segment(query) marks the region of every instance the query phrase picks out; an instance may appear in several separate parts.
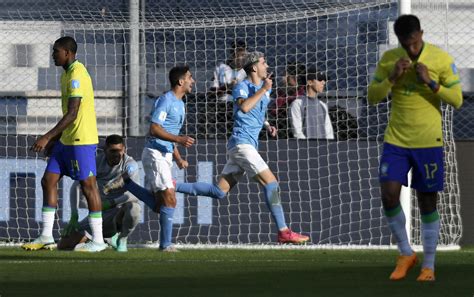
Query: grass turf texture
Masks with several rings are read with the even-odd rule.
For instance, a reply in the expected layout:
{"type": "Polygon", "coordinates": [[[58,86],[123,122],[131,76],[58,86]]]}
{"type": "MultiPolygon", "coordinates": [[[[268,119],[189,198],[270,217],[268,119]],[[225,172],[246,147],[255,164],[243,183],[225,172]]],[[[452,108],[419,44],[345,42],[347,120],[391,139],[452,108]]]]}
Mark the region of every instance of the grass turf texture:
{"type": "Polygon", "coordinates": [[[109,249],[98,254],[84,254],[72,252],[48,251],[27,252],[17,248],[0,248],[0,293],[1,297],[18,296],[211,296],[383,296],[474,296],[474,247],[459,251],[437,252],[436,283],[419,283],[415,281],[420,269],[420,263],[413,269],[405,280],[395,282],[389,281],[388,277],[394,266],[397,253],[393,251],[367,251],[315,250],[311,251],[273,250],[254,251],[242,250],[184,250],[179,253],[162,253],[152,249],[131,249],[125,254],[115,252],[109,249]]]}

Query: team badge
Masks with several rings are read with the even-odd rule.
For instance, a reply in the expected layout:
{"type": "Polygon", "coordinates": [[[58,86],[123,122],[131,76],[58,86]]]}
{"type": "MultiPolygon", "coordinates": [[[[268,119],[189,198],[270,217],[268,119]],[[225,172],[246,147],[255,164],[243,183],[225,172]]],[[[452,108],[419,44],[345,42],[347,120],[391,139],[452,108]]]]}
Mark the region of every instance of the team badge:
{"type": "Polygon", "coordinates": [[[78,89],[80,85],[80,82],[77,80],[72,80],[71,83],[71,88],[74,89],[78,89]]]}
{"type": "Polygon", "coordinates": [[[454,62],[453,64],[452,62],[451,67],[453,74],[457,74],[458,70],[457,72],[457,68],[454,62]]]}

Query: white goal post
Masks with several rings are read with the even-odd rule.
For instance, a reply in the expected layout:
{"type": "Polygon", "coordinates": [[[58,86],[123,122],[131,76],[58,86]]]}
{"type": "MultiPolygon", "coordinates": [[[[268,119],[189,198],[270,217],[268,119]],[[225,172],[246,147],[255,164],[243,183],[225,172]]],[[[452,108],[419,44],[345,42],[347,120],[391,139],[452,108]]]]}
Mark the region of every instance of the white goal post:
{"type": "MultiPolygon", "coordinates": [[[[399,2],[391,0],[335,0],[331,1],[285,0],[266,1],[242,0],[178,1],[180,5],[171,5],[165,1],[111,0],[108,7],[90,0],[78,0],[74,7],[17,7],[14,12],[0,5],[0,76],[8,79],[0,79],[0,167],[4,168],[0,176],[0,242],[15,243],[31,240],[39,234],[42,193],[40,182],[46,163],[43,157],[27,151],[35,138],[51,128],[60,119],[59,79],[62,69],[54,66],[50,58],[52,42],[63,35],[71,35],[79,42],[78,57],[88,68],[94,83],[99,133],[101,137],[114,133],[126,135],[129,153],[139,161],[153,99],[169,88],[167,73],[175,64],[189,64],[197,82],[194,92],[186,98],[187,116],[183,132],[199,139],[194,147],[181,151],[191,164],[187,170],[174,172],[178,181],[215,181],[226,161],[226,144],[232,124],[232,103],[222,101],[212,88],[214,67],[231,58],[232,43],[244,42],[248,50],[263,51],[275,76],[273,100],[269,112],[269,121],[279,127],[279,139],[273,140],[261,136],[260,151],[279,180],[286,221],[293,230],[311,236],[311,243],[303,248],[394,248],[381,206],[378,178],[378,162],[389,113],[389,102],[370,108],[366,102],[367,87],[376,64],[385,49],[396,46],[391,27],[399,12],[399,2]],[[321,98],[328,106],[336,137],[332,139],[297,140],[293,138],[287,110],[295,90],[283,81],[289,65],[313,67],[328,74],[327,92],[321,98]]],[[[276,231],[258,185],[245,176],[223,201],[177,194],[178,205],[174,220],[173,240],[189,248],[206,247],[246,248],[252,247],[275,247],[276,231]]],[[[443,108],[446,171],[444,192],[440,194],[441,248],[457,248],[461,237],[460,200],[452,125],[452,108],[443,108]]],[[[157,215],[144,208],[140,224],[131,236],[130,242],[139,245],[157,241],[159,227],[157,215]]],[[[58,217],[54,231],[55,238],[70,216],[68,196],[71,180],[65,177],[61,185],[58,217]]],[[[412,197],[411,241],[420,246],[419,217],[416,202],[412,197]]],[[[427,34],[431,27],[429,15],[423,13],[422,1],[414,1],[412,13],[421,13],[422,24],[427,34]]],[[[441,36],[432,42],[446,48],[441,36]]]]}

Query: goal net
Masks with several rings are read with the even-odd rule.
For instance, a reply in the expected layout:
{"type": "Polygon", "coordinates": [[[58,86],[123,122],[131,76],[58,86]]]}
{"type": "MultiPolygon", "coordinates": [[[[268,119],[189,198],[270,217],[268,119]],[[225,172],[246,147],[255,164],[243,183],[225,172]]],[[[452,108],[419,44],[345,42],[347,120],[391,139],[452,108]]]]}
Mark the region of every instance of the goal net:
{"type": "MultiPolygon", "coordinates": [[[[260,152],[279,180],[286,221],[293,230],[310,236],[313,247],[393,247],[381,205],[378,178],[378,162],[389,111],[387,102],[368,108],[366,99],[367,87],[376,64],[383,51],[396,44],[391,35],[391,27],[398,14],[397,1],[381,0],[362,1],[356,0],[313,1],[306,0],[242,1],[178,1],[172,4],[166,1],[104,1],[78,0],[71,4],[67,1],[27,1],[0,4],[0,69],[1,117],[0,154],[2,195],[0,199],[0,242],[30,241],[40,233],[42,200],[41,179],[47,160],[27,150],[35,138],[54,126],[61,116],[59,82],[62,69],[55,67],[50,57],[52,44],[60,36],[71,35],[79,42],[78,59],[86,65],[94,83],[99,134],[102,139],[113,132],[127,136],[128,153],[139,161],[149,123],[149,113],[155,98],[169,88],[167,74],[175,64],[189,64],[196,82],[193,93],[186,97],[187,118],[182,132],[198,139],[195,146],[180,151],[190,164],[187,170],[174,172],[177,181],[196,181],[215,182],[226,161],[226,142],[233,126],[232,105],[225,90],[216,90],[213,79],[216,66],[232,61],[235,44],[245,44],[246,49],[264,52],[274,78],[273,100],[269,107],[268,120],[279,128],[278,140],[270,139],[261,133],[260,152]],[[327,91],[319,97],[327,105],[336,139],[294,139],[288,109],[301,87],[292,83],[291,77],[300,75],[311,66],[328,74],[327,91]]],[[[176,243],[236,246],[270,245],[276,242],[276,229],[264,201],[262,190],[252,179],[245,176],[226,198],[220,201],[177,194],[178,204],[174,219],[173,238],[176,243]]],[[[446,190],[440,194],[440,211],[442,222],[440,245],[457,247],[461,233],[455,151],[451,123],[452,109],[443,109],[446,150],[446,190]]],[[[129,241],[139,244],[158,241],[158,216],[144,207],[141,220],[129,241]]],[[[70,216],[69,193],[72,181],[65,176],[60,185],[55,238],[70,216]]],[[[420,244],[419,223],[417,205],[412,204],[413,226],[412,243],[420,244]]],[[[88,211],[81,210],[81,217],[88,211]]]]}

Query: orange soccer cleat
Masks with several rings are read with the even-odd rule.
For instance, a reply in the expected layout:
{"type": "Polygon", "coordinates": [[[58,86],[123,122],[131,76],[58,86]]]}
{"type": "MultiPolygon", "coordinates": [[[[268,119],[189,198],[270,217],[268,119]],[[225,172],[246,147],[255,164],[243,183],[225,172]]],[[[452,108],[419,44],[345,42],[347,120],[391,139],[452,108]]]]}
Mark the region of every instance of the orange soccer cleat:
{"type": "Polygon", "coordinates": [[[422,268],[420,274],[417,279],[417,281],[423,282],[430,281],[435,281],[435,277],[434,272],[432,269],[428,268],[422,268]]]}
{"type": "Polygon", "coordinates": [[[414,251],[413,254],[409,256],[400,255],[397,260],[397,262],[396,266],[394,270],[390,276],[390,280],[400,280],[406,277],[407,272],[417,263],[417,257],[414,251]]]}

